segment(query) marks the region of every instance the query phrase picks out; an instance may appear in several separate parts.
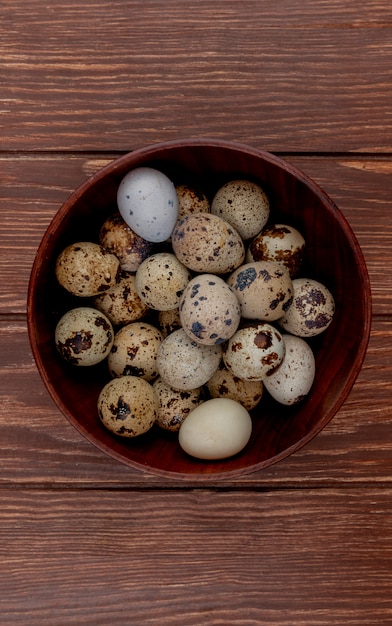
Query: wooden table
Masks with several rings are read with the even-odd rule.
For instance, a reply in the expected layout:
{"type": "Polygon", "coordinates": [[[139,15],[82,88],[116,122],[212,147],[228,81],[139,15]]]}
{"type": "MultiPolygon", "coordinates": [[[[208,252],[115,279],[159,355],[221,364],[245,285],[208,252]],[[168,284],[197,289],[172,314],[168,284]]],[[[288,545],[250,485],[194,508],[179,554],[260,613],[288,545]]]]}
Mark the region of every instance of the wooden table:
{"type": "Polygon", "coordinates": [[[353,0],[283,0],[273,3],[262,0],[112,0],[47,0],[3,0],[0,7],[0,184],[1,188],[0,275],[0,550],[0,623],[24,625],[102,624],[196,626],[392,624],[392,409],[392,251],[392,7],[388,0],[373,0],[360,4],[353,0]],[[79,435],[54,406],[39,377],[29,347],[26,326],[26,293],[34,254],[47,225],[73,188],[116,156],[152,143],[189,136],[233,139],[279,154],[314,178],[336,202],[355,231],[364,252],[372,284],[374,321],[366,360],[350,396],[328,427],[301,451],[269,469],[235,480],[213,484],[182,484],[129,469],[104,455],[79,435]]]}

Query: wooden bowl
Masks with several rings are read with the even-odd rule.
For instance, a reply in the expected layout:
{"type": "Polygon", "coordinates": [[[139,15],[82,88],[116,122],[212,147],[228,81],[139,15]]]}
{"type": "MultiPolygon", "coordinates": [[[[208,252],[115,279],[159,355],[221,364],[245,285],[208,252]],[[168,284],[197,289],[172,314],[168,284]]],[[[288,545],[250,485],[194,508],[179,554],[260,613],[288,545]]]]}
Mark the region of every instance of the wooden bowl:
{"type": "Polygon", "coordinates": [[[209,481],[244,475],[269,466],[295,452],[319,433],[337,412],[347,397],[361,368],[369,339],[371,320],[371,297],[367,270],[360,247],[347,221],[331,199],[307,176],[290,164],[269,153],[250,147],[225,141],[192,139],[174,141],[151,146],[125,155],[113,161],[79,187],[62,206],[49,226],[40,244],[32,270],[28,294],[28,328],[32,350],[40,374],[56,405],[74,426],[91,442],[108,455],[132,467],[158,475],[182,480],[209,481]],[[233,178],[246,178],[259,181],[271,199],[271,221],[294,225],[306,239],[306,258],[302,274],[319,280],[331,290],[336,302],[336,312],[333,322],[326,331],[310,342],[316,357],[316,375],[312,390],[306,399],[296,406],[286,407],[278,404],[265,394],[259,406],[252,412],[253,434],[247,447],[235,457],[222,461],[200,461],[187,456],[179,447],[177,436],[154,427],[148,434],[129,440],[114,436],[102,426],[97,414],[97,397],[109,378],[106,361],[89,369],[67,365],[58,354],[54,342],[54,329],[61,315],[67,310],[80,304],[80,300],[66,294],[57,284],[54,271],[56,258],[66,245],[79,241],[98,241],[99,228],[107,216],[116,211],[116,192],[122,177],[130,170],[143,164],[162,170],[176,183],[186,182],[200,186],[210,198],[223,183],[233,178]]]}

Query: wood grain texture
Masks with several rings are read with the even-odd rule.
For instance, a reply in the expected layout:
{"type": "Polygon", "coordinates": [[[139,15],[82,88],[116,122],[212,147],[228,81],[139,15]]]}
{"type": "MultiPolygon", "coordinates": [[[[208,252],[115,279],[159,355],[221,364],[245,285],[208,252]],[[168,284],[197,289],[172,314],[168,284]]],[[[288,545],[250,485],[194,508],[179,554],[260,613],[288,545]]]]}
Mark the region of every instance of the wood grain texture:
{"type": "Polygon", "coordinates": [[[2,551],[0,611],[0,623],[24,626],[28,624],[53,625],[118,624],[187,626],[235,624],[241,626],[268,626],[351,624],[367,626],[386,625],[392,620],[392,604],[390,600],[392,545],[390,518],[391,491],[358,490],[289,491],[270,493],[216,493],[209,491],[161,493],[70,491],[65,492],[31,491],[2,492],[0,520],[6,550],[2,551]]]}
{"type": "Polygon", "coordinates": [[[43,3],[9,0],[0,7],[1,40],[0,47],[2,91],[0,97],[2,150],[114,150],[129,150],[150,143],[189,136],[215,136],[262,144],[269,150],[313,151],[391,151],[391,122],[389,114],[392,89],[390,70],[392,59],[390,43],[392,22],[388,1],[368,2],[364,8],[351,2],[303,2],[294,6],[287,0],[272,11],[269,3],[254,0],[238,3],[179,0],[137,2],[96,0],[88,5],[74,1],[43,3]]]}
{"type": "MultiPolygon", "coordinates": [[[[98,486],[160,486],[185,488],[183,483],[159,478],[129,468],[109,458],[84,439],[55,407],[38,375],[29,347],[25,322],[5,321],[0,324],[0,465],[1,469],[0,482],[2,486],[39,485],[98,486]]],[[[372,484],[389,485],[392,479],[392,444],[390,436],[392,413],[387,411],[392,393],[392,332],[389,320],[375,320],[369,347],[362,371],[347,401],[329,425],[309,444],[294,455],[272,467],[239,479],[216,483],[220,489],[247,487],[266,488],[292,485],[297,487],[343,485],[361,486],[371,477],[372,484]]],[[[193,488],[191,481],[186,488],[193,488]]]]}
{"type": "MultiPolygon", "coordinates": [[[[1,175],[0,180],[0,200],[2,207],[2,226],[0,232],[0,273],[3,278],[0,284],[0,313],[24,313],[26,309],[26,295],[31,268],[36,250],[43,235],[52,218],[71,192],[89,176],[112,160],[116,155],[95,156],[87,154],[82,156],[49,155],[23,156],[7,155],[0,158],[1,175]]],[[[371,281],[374,313],[384,315],[392,310],[392,271],[386,271],[386,266],[391,267],[392,261],[391,188],[392,160],[388,157],[381,159],[357,158],[356,160],[338,157],[323,158],[315,156],[311,157],[286,156],[285,158],[314,179],[333,199],[348,220],[363,250],[371,281]]]]}

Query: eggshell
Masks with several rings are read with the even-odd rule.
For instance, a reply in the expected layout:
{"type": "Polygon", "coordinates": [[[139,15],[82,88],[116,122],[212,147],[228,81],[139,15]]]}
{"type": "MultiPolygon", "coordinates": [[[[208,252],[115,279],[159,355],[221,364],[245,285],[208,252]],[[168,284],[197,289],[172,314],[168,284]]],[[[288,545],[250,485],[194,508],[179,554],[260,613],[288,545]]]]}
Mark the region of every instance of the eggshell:
{"type": "Polygon", "coordinates": [[[236,269],[228,278],[227,282],[237,296],[241,306],[241,313],[244,318],[268,321],[273,321],[282,317],[292,302],[293,292],[292,282],[288,270],[277,263],[264,261],[245,264],[236,269]]]}
{"type": "Polygon", "coordinates": [[[191,412],[180,427],[179,434],[179,443],[183,450],[188,454],[198,459],[211,460],[225,459],[238,453],[248,444],[252,431],[252,423],[249,413],[238,403],[230,399],[219,398],[209,400],[200,405],[191,412]]]}
{"type": "Polygon", "coordinates": [[[108,366],[112,377],[118,377],[127,375],[138,376],[148,381],[152,381],[158,376],[157,363],[157,353],[163,339],[161,332],[152,325],[144,322],[133,322],[122,327],[115,335],[113,345],[108,357],[108,366]]]}
{"type": "Polygon", "coordinates": [[[118,209],[124,220],[132,230],[144,239],[150,242],[162,242],[168,239],[171,234],[178,217],[178,201],[175,186],[164,173],[149,167],[139,167],[127,173],[121,181],[118,189],[117,198],[118,209]]]}
{"type": "Polygon", "coordinates": [[[273,398],[282,404],[287,405],[297,404],[308,394],[312,386],[315,375],[315,359],[311,349],[304,339],[288,334],[282,334],[283,339],[285,346],[285,355],[279,367],[264,379],[264,386],[273,398]]]}
{"type": "Polygon", "coordinates": [[[228,182],[217,191],[213,199],[211,206],[211,213],[220,216],[232,225],[244,240],[252,238],[261,230],[268,220],[270,209],[269,199],[263,189],[257,183],[247,180],[236,180],[228,182]]]}
{"type": "Polygon", "coordinates": [[[180,299],[191,277],[189,270],[178,260],[174,254],[167,252],[160,252],[152,255],[143,261],[136,273],[136,289],[141,299],[148,307],[160,311],[173,309],[179,306],[180,299]]]}
{"type": "Polygon", "coordinates": [[[93,297],[107,290],[116,283],[119,278],[121,269],[120,262],[115,255],[107,252],[101,245],[91,242],[78,242],[68,246],[61,252],[56,261],[55,272],[56,277],[61,286],[73,295],[81,297],[93,297]]]}
{"type": "Polygon", "coordinates": [[[211,398],[228,398],[240,403],[245,409],[249,411],[256,407],[263,395],[263,383],[260,381],[246,381],[236,376],[221,363],[218,369],[215,373],[209,380],[206,385],[211,398]]]}
{"type": "Polygon", "coordinates": [[[158,314],[158,325],[164,337],[168,336],[169,334],[182,327],[178,308],[165,311],[160,311],[158,314]]]}
{"type": "Polygon", "coordinates": [[[274,327],[267,323],[256,323],[253,325],[241,328],[230,338],[225,346],[223,354],[223,360],[226,366],[235,376],[247,380],[263,381],[266,376],[279,366],[284,356],[285,346],[281,334],[274,327]]]}
{"type": "Polygon", "coordinates": [[[198,388],[193,390],[176,390],[169,386],[160,377],[153,382],[153,387],[157,395],[159,406],[156,422],[162,429],[173,432],[177,432],[185,419],[193,409],[197,407],[203,400],[202,388],[198,388]]]}
{"type": "Polygon", "coordinates": [[[77,307],[66,312],[61,318],[57,324],[55,331],[55,343],[58,351],[65,360],[74,365],[83,366],[91,366],[97,364],[107,357],[112,347],[114,339],[114,333],[112,325],[109,319],[103,314],[97,310],[91,307],[77,307]]]}
{"type": "Polygon", "coordinates": [[[253,240],[248,247],[246,255],[246,262],[259,261],[272,261],[277,262],[285,266],[288,270],[291,277],[294,277],[299,271],[303,259],[305,248],[305,240],[301,233],[293,227],[285,224],[273,224],[265,227],[253,240]]]}
{"type": "Polygon", "coordinates": [[[335,310],[335,304],[333,296],[326,286],[313,279],[307,278],[297,278],[292,281],[293,287],[293,299],[292,303],[282,318],[278,320],[278,324],[288,333],[302,337],[310,337],[318,335],[327,329],[332,322],[335,310]]]}
{"type": "Polygon", "coordinates": [[[210,212],[210,204],[208,198],[201,190],[186,184],[177,185],[176,187],[179,208],[178,215],[178,220],[185,216],[192,213],[210,212]]]}
{"type": "Polygon", "coordinates": [[[137,321],[144,317],[149,312],[149,307],[143,303],[138,294],[136,288],[136,282],[134,274],[124,273],[121,276],[119,282],[101,295],[94,298],[93,302],[95,307],[106,315],[114,325],[118,326],[137,321]]]}
{"type": "Polygon", "coordinates": [[[181,298],[179,309],[181,323],[183,328],[190,338],[201,344],[208,345],[221,344],[234,334],[238,327],[241,317],[240,305],[236,296],[223,279],[213,274],[200,274],[190,280],[181,298]]]}
{"type": "Polygon", "coordinates": [[[194,213],[179,220],[173,232],[172,239],[173,250],[178,259],[188,268],[199,273],[207,273],[222,274],[232,271],[241,264],[245,256],[244,244],[240,236],[230,224],[218,216],[206,213],[194,213]]]}
{"type": "Polygon", "coordinates": [[[105,427],[116,435],[129,438],[139,436],[151,429],[155,422],[158,412],[158,400],[154,390],[150,384],[143,379],[132,376],[124,376],[112,380],[104,386],[99,395],[97,405],[99,417],[105,427]]]}
{"type": "Polygon", "coordinates": [[[170,386],[178,390],[190,390],[204,385],[217,369],[221,360],[222,353],[222,349],[220,345],[209,346],[200,344],[190,339],[183,329],[181,328],[168,335],[163,341],[158,351],[157,358],[157,365],[158,371],[162,379],[170,386]]]}
{"type": "Polygon", "coordinates": [[[127,224],[119,213],[115,213],[107,218],[100,229],[99,238],[101,245],[109,252],[115,255],[119,259],[122,271],[131,272],[135,272],[144,259],[154,252],[154,244],[145,240],[134,232],[127,224]]]}

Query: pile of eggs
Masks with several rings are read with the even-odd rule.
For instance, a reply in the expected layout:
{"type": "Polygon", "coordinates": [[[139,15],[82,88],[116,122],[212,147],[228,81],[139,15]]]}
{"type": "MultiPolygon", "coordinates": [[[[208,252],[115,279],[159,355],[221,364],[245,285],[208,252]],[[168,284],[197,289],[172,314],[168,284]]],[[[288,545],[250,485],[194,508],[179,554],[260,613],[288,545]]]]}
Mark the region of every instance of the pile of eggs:
{"type": "Polygon", "coordinates": [[[117,192],[118,210],[101,225],[99,241],[79,241],[66,247],[57,258],[55,273],[60,286],[77,298],[89,299],[88,305],[77,306],[67,311],[56,324],[55,341],[58,352],[67,362],[76,366],[93,366],[107,359],[108,379],[97,400],[97,413],[103,425],[118,437],[136,437],[149,431],[154,425],[177,434],[180,446],[189,455],[202,459],[224,459],[240,452],[249,441],[253,428],[249,412],[261,401],[265,389],[279,404],[290,405],[298,403],[310,392],[315,374],[315,358],[307,339],[323,332],[331,323],[334,313],[334,298],[326,286],[309,277],[298,277],[306,244],[300,232],[290,225],[271,223],[269,198],[259,184],[249,180],[231,180],[218,189],[211,202],[203,192],[185,184],[175,186],[164,173],[149,167],[137,167],[122,179],[117,192]]]}

